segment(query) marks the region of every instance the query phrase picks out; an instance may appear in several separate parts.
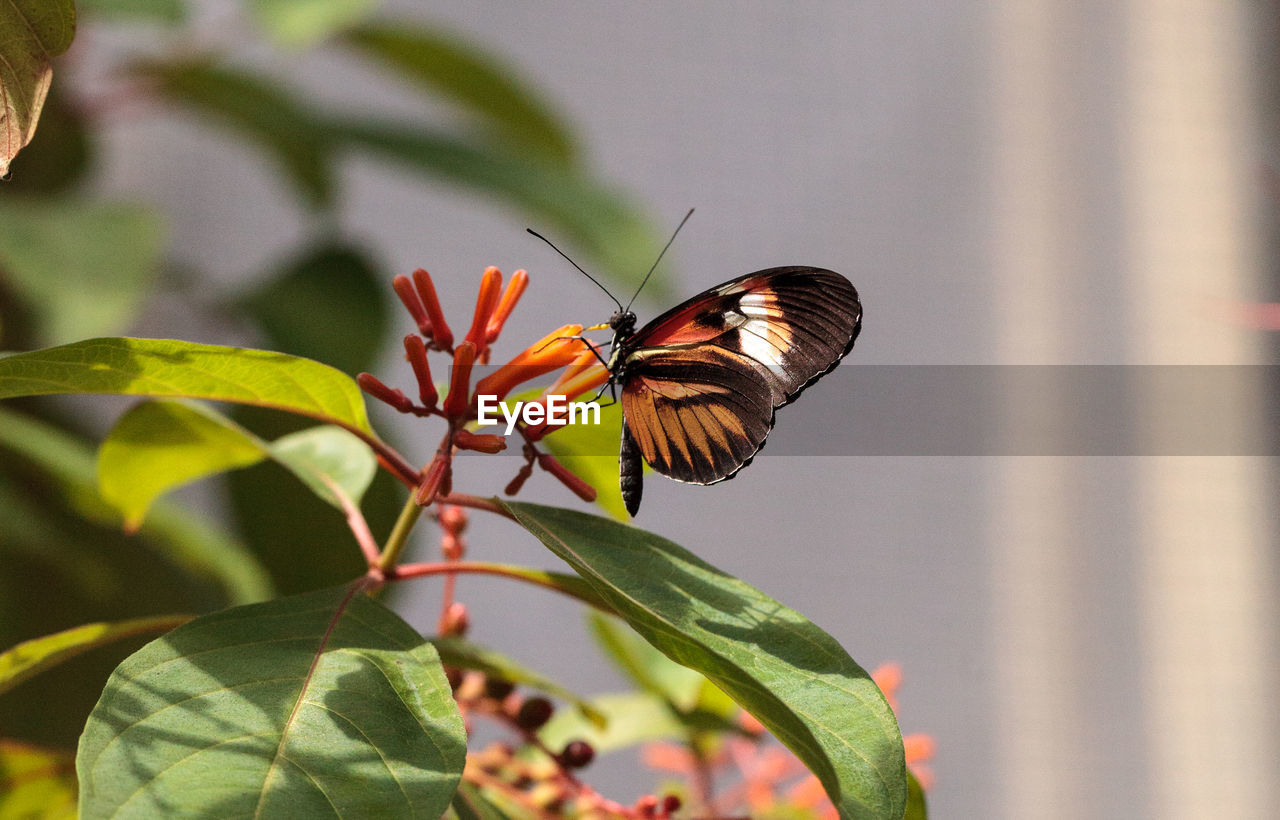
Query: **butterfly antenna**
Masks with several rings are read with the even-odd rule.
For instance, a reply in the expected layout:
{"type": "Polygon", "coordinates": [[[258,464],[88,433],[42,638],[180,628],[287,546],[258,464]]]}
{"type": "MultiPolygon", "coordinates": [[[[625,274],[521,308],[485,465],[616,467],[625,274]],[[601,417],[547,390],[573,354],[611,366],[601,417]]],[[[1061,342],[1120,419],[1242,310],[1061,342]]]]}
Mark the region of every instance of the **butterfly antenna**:
{"type": "Polygon", "coordinates": [[[532,229],[527,227],[526,231],[541,240],[547,244],[575,268],[594,283],[609,296],[609,298],[617,304],[621,312],[626,312],[620,302],[597,280],[588,273],[549,240],[532,229]]]}
{"type": "Polygon", "coordinates": [[[628,303],[626,308],[622,309],[626,312],[642,290],[664,255],[667,250],[671,245],[681,229],[695,211],[692,207],[686,214],[679,224],[642,281],[639,287],[628,303]]]}

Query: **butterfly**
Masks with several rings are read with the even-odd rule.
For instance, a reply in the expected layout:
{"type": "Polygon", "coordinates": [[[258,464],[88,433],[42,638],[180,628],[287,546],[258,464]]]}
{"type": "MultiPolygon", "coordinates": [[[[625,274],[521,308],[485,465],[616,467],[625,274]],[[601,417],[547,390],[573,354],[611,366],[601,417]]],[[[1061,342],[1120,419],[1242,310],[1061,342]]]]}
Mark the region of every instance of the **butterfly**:
{"type": "Polygon", "coordinates": [[[707,485],[731,479],[754,459],[774,425],[776,411],[797,398],[803,390],[835,367],[852,348],[861,328],[862,307],[854,286],[842,274],[819,268],[794,266],[772,268],[747,274],[707,290],[678,305],[636,330],[637,315],[622,305],[605,326],[614,331],[607,366],[610,373],[608,388],[621,391],[623,423],[620,451],[620,488],[626,508],[633,518],[639,510],[643,489],[643,461],[659,473],[680,482],[707,485]]]}

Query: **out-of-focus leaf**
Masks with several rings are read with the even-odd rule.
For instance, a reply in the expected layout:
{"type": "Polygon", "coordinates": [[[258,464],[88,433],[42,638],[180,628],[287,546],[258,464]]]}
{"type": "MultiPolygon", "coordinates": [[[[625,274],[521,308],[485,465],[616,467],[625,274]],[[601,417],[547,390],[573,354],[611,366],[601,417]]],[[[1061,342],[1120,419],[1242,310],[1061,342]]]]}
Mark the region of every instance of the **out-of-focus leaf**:
{"type": "MultiPolygon", "coordinates": [[[[642,215],[620,192],[606,188],[583,172],[552,163],[518,159],[506,152],[492,150],[429,132],[418,126],[362,120],[332,121],[331,132],[335,141],[396,161],[436,178],[463,185],[518,207],[544,233],[561,242],[573,243],[601,268],[605,276],[633,289],[642,279],[662,245],[642,215]]],[[[672,298],[670,289],[656,276],[646,288],[646,295],[661,299],[672,298]]],[[[566,287],[573,280],[566,266],[566,287]]],[[[548,261],[558,257],[547,247],[548,261]]],[[[602,317],[611,310],[601,303],[602,317]]]]}
{"type": "Polygon", "coordinates": [[[77,785],[74,773],[74,755],[70,752],[51,750],[10,740],[0,740],[0,820],[73,820],[76,816],[77,785]]]}
{"type": "Polygon", "coordinates": [[[244,309],[256,319],[265,332],[272,348],[324,362],[348,373],[369,370],[376,360],[388,322],[387,305],[384,295],[387,289],[374,264],[358,249],[329,245],[311,249],[288,264],[262,287],[239,301],[244,309]]]}
{"type": "Polygon", "coordinates": [[[37,314],[45,343],[58,343],[121,330],[132,321],[158,272],[165,241],[163,224],[156,212],[141,206],[105,203],[42,203],[8,201],[0,203],[0,276],[9,280],[37,314]]]}
{"type": "Polygon", "coordinates": [[[583,577],[635,631],[673,660],[701,672],[765,725],[813,771],[843,817],[902,818],[907,799],[907,780],[902,740],[894,715],[879,688],[833,638],[799,614],[747,584],[711,566],[665,538],[607,519],[566,509],[505,502],[517,521],[583,577]]]}
{"type": "Polygon", "coordinates": [[[697,704],[699,694],[707,679],[700,673],[672,661],[616,619],[597,612],[589,612],[588,622],[591,633],[617,666],[639,686],[666,701],[681,712],[691,711],[697,704]]]}
{"type": "Polygon", "coordinates": [[[497,135],[523,151],[535,151],[540,158],[566,164],[572,161],[576,152],[567,127],[535,90],[519,81],[519,72],[448,32],[398,22],[365,24],[347,33],[343,39],[352,48],[387,65],[402,77],[433,93],[445,96],[486,119],[485,133],[497,135]]]}
{"type": "Polygon", "coordinates": [[[459,784],[458,789],[452,800],[451,807],[457,820],[506,820],[509,816],[487,799],[480,789],[470,783],[464,781],[459,784]]]}
{"type": "Polygon", "coordinates": [[[332,205],[334,173],[330,145],[324,126],[307,106],[286,89],[265,77],[217,66],[210,63],[193,61],[181,63],[139,63],[132,68],[137,76],[152,83],[158,92],[206,117],[234,128],[258,143],[272,154],[286,174],[313,207],[322,208],[332,205]]]}
{"type": "Polygon", "coordinates": [[[124,515],[126,529],[136,530],[154,500],[165,493],[191,481],[224,471],[257,463],[266,457],[265,445],[221,415],[200,405],[169,401],[149,401],[137,405],[122,415],[99,448],[97,469],[100,489],[104,498],[124,515]]]}
{"type": "MultiPolygon", "coordinates": [[[[197,517],[168,504],[159,503],[140,532],[143,541],[194,575],[214,580],[222,586],[231,602],[257,601],[269,596],[273,589],[259,562],[239,544],[197,517]]],[[[37,466],[60,485],[66,498],[89,521],[119,528],[121,517],[98,493],[94,455],[88,445],[55,428],[0,407],[0,449],[17,455],[37,466]]],[[[10,360],[0,358],[0,366],[10,360]]]]}
{"type": "Polygon", "coordinates": [[[559,749],[572,740],[585,740],[600,754],[648,742],[667,739],[683,739],[687,734],[686,726],[663,699],[649,692],[625,692],[594,697],[591,701],[593,707],[602,713],[606,721],[603,728],[585,720],[578,712],[558,711],[539,733],[541,739],[550,748],[559,749]]]}
{"type": "MultiPolygon", "coordinates": [[[[226,606],[229,601],[259,600],[271,594],[270,582],[258,561],[244,547],[189,513],[167,503],[158,504],[149,521],[135,537],[122,534],[119,516],[97,496],[92,447],[62,431],[0,407],[0,538],[0,647],[93,621],[130,619],[177,611],[207,611],[226,606]]],[[[43,745],[73,747],[113,667],[144,642],[138,638],[125,638],[68,661],[0,696],[0,723],[6,735],[43,745]]]]}
{"type": "Polygon", "coordinates": [[[366,816],[439,817],[448,807],[464,766],[467,735],[435,650],[405,622],[354,585],[224,611],[194,620],[144,647],[119,666],[87,722],[77,757],[82,816],[89,818],[116,816],[366,816]]]}
{"type": "Polygon", "coordinates": [[[260,26],[277,43],[288,48],[303,48],[314,45],[360,21],[378,4],[379,0],[249,0],[249,6],[260,26]]]}
{"type": "Polygon", "coordinates": [[[908,800],[904,820],[927,820],[928,816],[926,794],[918,779],[912,772],[908,769],[908,800]]]}
{"type": "Polygon", "coordinates": [[[100,20],[127,22],[137,22],[167,25],[179,25],[187,21],[189,13],[185,0],[77,0],[77,5],[80,12],[100,20]]]}
{"type": "Polygon", "coordinates": [[[98,476],[102,496],[124,515],[126,529],[137,529],[154,499],[186,483],[224,471],[250,466],[270,456],[291,471],[319,497],[341,510],[341,504],[319,476],[323,475],[341,487],[347,497],[358,503],[376,471],[376,459],[369,447],[344,429],[329,425],[308,428],[268,444],[218,412],[198,404],[172,401],[154,401],[141,403],[122,415],[99,449],[98,476]]]}
{"type": "Polygon", "coordinates": [[[40,125],[32,141],[13,162],[10,177],[0,190],[6,194],[54,194],[67,191],[83,178],[92,158],[93,148],[84,116],[78,108],[68,105],[60,83],[52,88],[42,110],[40,125]]]}
{"type": "Polygon", "coordinates": [[[274,352],[167,340],[120,338],[101,338],[0,358],[0,399],[23,396],[77,393],[135,395],[175,398],[194,398],[267,407],[307,416],[371,436],[363,397],[354,380],[334,368],[310,360],[274,352]]]}
{"type": "Polygon", "coordinates": [[[192,619],[190,615],[174,615],[134,619],[118,622],[88,624],[23,642],[0,653],[0,695],[36,674],[99,646],[132,636],[168,631],[192,619]]]}
{"type": "Polygon", "coordinates": [[[52,77],[51,60],[70,47],[75,31],[75,9],[72,0],[10,0],[0,5],[0,131],[0,178],[7,176],[11,160],[32,138],[52,77]]]}
{"type": "Polygon", "coordinates": [[[535,689],[573,704],[590,722],[598,726],[604,726],[605,717],[586,700],[546,677],[525,667],[512,659],[500,653],[457,637],[435,638],[431,642],[440,655],[442,662],[448,666],[479,671],[491,676],[535,689]]]}

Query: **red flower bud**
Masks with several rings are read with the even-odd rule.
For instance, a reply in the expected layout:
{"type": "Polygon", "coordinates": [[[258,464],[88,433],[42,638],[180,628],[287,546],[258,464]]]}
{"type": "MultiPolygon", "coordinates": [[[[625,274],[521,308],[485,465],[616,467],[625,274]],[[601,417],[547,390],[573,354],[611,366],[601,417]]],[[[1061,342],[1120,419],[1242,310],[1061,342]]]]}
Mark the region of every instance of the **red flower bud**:
{"type": "Polygon", "coordinates": [[[446,350],[451,349],[453,341],[453,335],[444,318],[440,303],[430,276],[424,269],[418,268],[413,275],[413,282],[420,296],[431,325],[432,337],[437,347],[446,350]]]}
{"type": "Polygon", "coordinates": [[[429,466],[423,479],[416,490],[415,501],[419,506],[426,506],[432,503],[438,495],[445,495],[449,492],[447,484],[451,484],[450,465],[446,459],[436,458],[429,466]]]}
{"type": "Polygon", "coordinates": [[[461,534],[465,529],[469,520],[469,516],[465,508],[455,505],[446,505],[437,513],[437,519],[442,528],[455,534],[461,534]]]}
{"type": "Polygon", "coordinates": [[[423,336],[431,339],[432,331],[432,324],[424,308],[423,304],[410,279],[402,275],[398,275],[393,280],[393,288],[403,304],[414,320],[423,336]]]}
{"type": "Polygon", "coordinates": [[[519,492],[523,485],[532,474],[533,468],[532,463],[526,463],[521,468],[516,475],[508,484],[504,489],[504,493],[509,496],[514,496],[519,492]]]}
{"type": "Polygon", "coordinates": [[[422,404],[428,408],[434,408],[438,399],[438,393],[432,380],[425,345],[419,335],[406,335],[403,341],[407,359],[412,368],[419,387],[419,394],[422,404]]]}
{"type": "Polygon", "coordinates": [[[595,502],[597,494],[595,488],[579,477],[558,461],[551,454],[543,453],[538,456],[538,465],[553,475],[583,500],[589,502],[595,502]]]}
{"type": "Polygon", "coordinates": [[[469,395],[470,377],[475,359],[476,349],[475,345],[468,341],[461,342],[455,351],[449,391],[442,408],[446,416],[452,419],[460,418],[466,413],[469,406],[469,395]]]}
{"type": "Polygon", "coordinates": [[[494,454],[501,452],[507,448],[505,436],[494,434],[475,434],[461,428],[455,434],[453,443],[462,449],[494,454]]]}
{"type": "Polygon", "coordinates": [[[454,601],[441,619],[440,630],[442,636],[464,636],[469,627],[469,615],[465,605],[454,601]]]}
{"type": "Polygon", "coordinates": [[[356,378],[357,384],[364,392],[404,413],[410,412],[412,402],[402,391],[388,387],[376,377],[368,373],[359,373],[356,378]]]}
{"type": "Polygon", "coordinates": [[[441,542],[441,551],[444,557],[448,560],[459,560],[465,554],[465,542],[461,537],[452,533],[447,532],[442,535],[441,542]]]}

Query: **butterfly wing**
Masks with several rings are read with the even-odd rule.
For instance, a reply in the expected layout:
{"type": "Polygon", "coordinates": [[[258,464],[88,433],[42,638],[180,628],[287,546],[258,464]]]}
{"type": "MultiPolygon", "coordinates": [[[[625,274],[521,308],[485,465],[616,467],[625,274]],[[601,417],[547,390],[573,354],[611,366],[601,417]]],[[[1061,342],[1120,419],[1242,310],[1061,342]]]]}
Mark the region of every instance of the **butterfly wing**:
{"type": "Polygon", "coordinates": [[[793,267],[772,269],[749,274],[700,294],[650,322],[624,344],[620,374],[625,429],[621,461],[624,500],[634,516],[640,500],[639,457],[659,472],[680,481],[707,485],[733,477],[761,448],[772,426],[776,409],[795,399],[802,390],[832,368],[851,348],[860,328],[861,306],[853,286],[842,276],[822,269],[793,267]]]}

